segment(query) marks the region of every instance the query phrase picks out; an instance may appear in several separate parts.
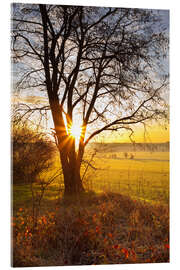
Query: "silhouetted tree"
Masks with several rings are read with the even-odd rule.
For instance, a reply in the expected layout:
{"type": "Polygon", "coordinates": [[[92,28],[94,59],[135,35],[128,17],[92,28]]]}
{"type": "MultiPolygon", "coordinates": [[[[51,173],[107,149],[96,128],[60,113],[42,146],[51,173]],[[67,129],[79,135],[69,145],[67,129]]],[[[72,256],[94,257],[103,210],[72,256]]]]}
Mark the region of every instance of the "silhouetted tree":
{"type": "MultiPolygon", "coordinates": [[[[46,92],[54,124],[55,135],[63,171],[66,197],[70,195],[78,195],[84,191],[80,174],[81,165],[85,148],[89,141],[97,135],[105,131],[116,131],[124,128],[130,131],[130,137],[133,132],[133,126],[138,123],[143,123],[151,119],[160,119],[166,115],[164,104],[161,93],[165,91],[166,86],[165,73],[160,67],[163,57],[166,57],[168,42],[168,36],[163,24],[160,20],[164,13],[151,10],[93,7],[19,4],[13,4],[12,13],[12,56],[15,68],[19,71],[18,81],[16,85],[18,89],[34,89],[46,92]],[[75,148],[75,139],[70,132],[74,119],[78,113],[82,128],[78,149],[75,148]]],[[[40,112],[48,108],[40,107],[40,112]]]]}

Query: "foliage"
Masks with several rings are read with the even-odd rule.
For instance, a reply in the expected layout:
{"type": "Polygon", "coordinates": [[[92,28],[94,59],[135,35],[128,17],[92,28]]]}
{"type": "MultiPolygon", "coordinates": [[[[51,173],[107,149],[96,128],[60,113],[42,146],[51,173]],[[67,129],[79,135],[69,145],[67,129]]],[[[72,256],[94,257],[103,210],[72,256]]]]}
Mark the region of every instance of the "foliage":
{"type": "Polygon", "coordinates": [[[52,143],[43,133],[38,132],[30,126],[29,122],[17,121],[13,121],[12,126],[12,175],[14,184],[31,183],[38,181],[40,174],[44,171],[48,169],[52,166],[52,157],[55,150],[52,143]]]}
{"type": "Polygon", "coordinates": [[[70,265],[105,264],[168,262],[169,260],[169,224],[168,207],[158,204],[152,205],[133,200],[128,197],[110,193],[97,196],[92,194],[86,196],[78,206],[73,204],[67,207],[64,205],[59,206],[55,209],[39,217],[37,227],[34,232],[32,228],[32,218],[26,209],[20,208],[12,220],[13,232],[13,266],[27,266],[70,265]]]}

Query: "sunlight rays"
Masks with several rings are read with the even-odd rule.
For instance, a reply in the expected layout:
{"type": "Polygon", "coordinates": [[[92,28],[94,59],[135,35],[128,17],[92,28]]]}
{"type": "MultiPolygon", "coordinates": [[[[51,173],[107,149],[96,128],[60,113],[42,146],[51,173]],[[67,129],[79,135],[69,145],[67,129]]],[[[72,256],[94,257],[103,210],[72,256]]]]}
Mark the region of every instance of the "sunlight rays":
{"type": "Polygon", "coordinates": [[[77,140],[79,140],[81,135],[82,129],[83,128],[76,123],[73,123],[69,130],[69,134],[77,140]]]}
{"type": "Polygon", "coordinates": [[[68,133],[72,139],[73,138],[75,141],[75,147],[77,151],[79,144],[82,131],[82,126],[78,123],[80,122],[74,122],[68,129],[68,133]]]}

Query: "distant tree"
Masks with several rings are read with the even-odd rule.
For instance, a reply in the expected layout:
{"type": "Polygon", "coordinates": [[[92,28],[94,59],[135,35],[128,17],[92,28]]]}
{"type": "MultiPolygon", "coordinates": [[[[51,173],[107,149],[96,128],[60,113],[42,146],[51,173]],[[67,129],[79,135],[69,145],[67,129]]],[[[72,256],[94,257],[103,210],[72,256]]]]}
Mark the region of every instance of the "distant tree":
{"type": "MultiPolygon", "coordinates": [[[[72,195],[78,196],[84,190],[81,178],[80,170],[86,145],[97,135],[107,131],[117,131],[123,129],[128,129],[132,136],[134,124],[143,123],[152,119],[161,119],[166,116],[166,108],[161,94],[165,91],[167,85],[165,72],[161,71],[160,66],[162,59],[167,57],[168,37],[161,18],[163,13],[151,10],[114,8],[70,6],[17,4],[12,5],[12,56],[14,63],[14,70],[19,70],[18,81],[16,85],[19,90],[26,89],[44,91],[47,95],[50,110],[53,118],[56,141],[59,152],[64,177],[65,197],[72,195]],[[78,148],[75,148],[75,139],[71,133],[71,128],[78,113],[82,128],[78,148]]],[[[41,113],[48,108],[44,106],[35,108],[27,108],[32,112],[38,109],[41,113]]]]}
{"type": "Polygon", "coordinates": [[[124,156],[127,160],[128,155],[127,151],[126,153],[125,151],[124,156]]]}

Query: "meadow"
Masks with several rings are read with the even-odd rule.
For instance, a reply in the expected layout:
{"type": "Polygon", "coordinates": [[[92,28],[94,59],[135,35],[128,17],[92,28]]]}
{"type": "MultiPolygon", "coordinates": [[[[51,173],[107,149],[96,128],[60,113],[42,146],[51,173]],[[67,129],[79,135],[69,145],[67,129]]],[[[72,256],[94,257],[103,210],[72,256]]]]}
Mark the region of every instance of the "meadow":
{"type": "MultiPolygon", "coordinates": [[[[74,205],[65,205],[62,200],[63,192],[63,179],[62,174],[56,178],[45,188],[39,206],[37,202],[42,192],[42,185],[41,181],[34,183],[32,196],[32,186],[28,184],[13,185],[13,215],[12,219],[13,235],[13,266],[20,266],[76,265],[89,264],[135,263],[156,262],[169,262],[169,151],[162,151],[121,151],[118,147],[113,150],[109,147],[105,149],[87,150],[82,170],[83,182],[87,192],[85,196],[74,205]],[[34,212],[38,207],[38,212],[34,212]]],[[[54,159],[53,168],[41,174],[41,179],[51,178],[58,167],[58,154],[54,159]]]]}
{"type": "Polygon", "coordinates": [[[94,170],[93,175],[89,174],[88,188],[96,191],[107,191],[116,192],[140,199],[153,202],[156,201],[161,202],[168,203],[169,197],[169,152],[140,152],[114,152],[98,153],[94,161],[96,165],[97,170],[94,170]],[[126,153],[128,156],[124,157],[126,153]]]}
{"type": "MultiPolygon", "coordinates": [[[[158,202],[169,203],[169,152],[160,152],[138,151],[125,152],[113,151],[114,152],[105,151],[96,153],[92,161],[91,160],[94,150],[86,152],[85,159],[86,161],[82,170],[82,174],[84,175],[83,180],[85,186],[88,191],[92,190],[98,193],[105,191],[113,192],[128,195],[131,197],[153,202],[157,201],[158,202]]],[[[21,185],[14,185],[13,192],[13,204],[15,208],[22,207],[20,206],[26,204],[28,205],[31,200],[31,190],[29,184],[25,184],[21,185]]],[[[44,196],[44,200],[52,201],[58,199],[62,196],[63,190],[63,178],[61,174],[50,186],[47,187],[44,196]]],[[[59,158],[56,152],[53,169],[49,170],[48,174],[46,171],[46,176],[42,173],[40,178],[42,179],[48,175],[49,178],[54,174],[54,171],[58,170],[58,166],[59,158]]]]}

